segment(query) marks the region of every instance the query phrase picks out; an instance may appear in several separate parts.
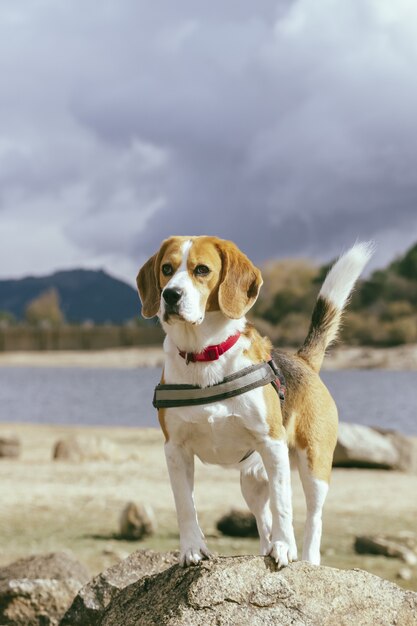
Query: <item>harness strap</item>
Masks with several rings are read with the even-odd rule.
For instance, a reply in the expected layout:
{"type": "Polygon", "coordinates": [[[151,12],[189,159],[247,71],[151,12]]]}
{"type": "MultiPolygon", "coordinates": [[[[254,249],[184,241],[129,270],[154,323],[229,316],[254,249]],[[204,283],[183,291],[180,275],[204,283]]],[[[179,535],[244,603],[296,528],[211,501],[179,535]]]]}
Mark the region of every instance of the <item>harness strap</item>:
{"type": "Polygon", "coordinates": [[[277,389],[277,371],[281,372],[272,360],[268,362],[263,362],[246,368],[226,377],[220,383],[204,388],[192,385],[160,384],[156,386],[152,405],[157,409],[208,404],[237,396],[259,387],[272,383],[283,400],[285,387],[281,385],[277,389]]]}

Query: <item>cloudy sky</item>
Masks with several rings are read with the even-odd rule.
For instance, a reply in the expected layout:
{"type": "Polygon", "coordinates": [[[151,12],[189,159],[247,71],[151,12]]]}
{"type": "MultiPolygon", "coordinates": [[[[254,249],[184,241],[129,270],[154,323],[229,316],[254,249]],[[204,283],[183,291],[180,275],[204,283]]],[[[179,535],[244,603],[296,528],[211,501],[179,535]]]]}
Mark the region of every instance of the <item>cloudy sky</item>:
{"type": "Polygon", "coordinates": [[[158,248],[161,240],[171,234],[213,234],[234,240],[257,263],[275,257],[306,256],[320,262],[331,259],[357,239],[375,238],[378,246],[374,267],[385,264],[417,240],[417,3],[413,0],[235,0],[217,3],[198,0],[1,0],[0,17],[0,278],[39,274],[72,267],[100,267],[133,283],[139,265],[158,248]]]}

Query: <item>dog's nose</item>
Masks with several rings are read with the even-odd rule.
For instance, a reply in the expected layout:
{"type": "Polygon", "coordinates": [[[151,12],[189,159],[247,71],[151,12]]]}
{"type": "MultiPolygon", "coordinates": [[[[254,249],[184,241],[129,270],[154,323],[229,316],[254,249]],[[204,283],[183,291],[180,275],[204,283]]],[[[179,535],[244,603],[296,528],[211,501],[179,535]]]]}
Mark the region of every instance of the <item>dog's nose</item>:
{"type": "Polygon", "coordinates": [[[182,295],[182,291],[178,289],[170,288],[168,288],[163,291],[163,297],[165,301],[167,304],[172,306],[178,303],[182,295]]]}

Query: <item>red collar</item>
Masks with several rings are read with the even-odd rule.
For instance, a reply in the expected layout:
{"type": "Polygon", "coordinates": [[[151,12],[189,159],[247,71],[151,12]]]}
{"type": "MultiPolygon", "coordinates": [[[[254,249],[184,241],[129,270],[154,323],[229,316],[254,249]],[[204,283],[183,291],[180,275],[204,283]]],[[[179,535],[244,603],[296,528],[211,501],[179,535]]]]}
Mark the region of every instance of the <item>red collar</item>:
{"type": "Polygon", "coordinates": [[[240,337],[241,333],[239,331],[238,333],[230,337],[220,344],[206,347],[202,352],[198,353],[194,353],[182,351],[179,351],[180,356],[185,359],[187,364],[190,362],[207,362],[216,360],[233,346],[234,346],[240,337]]]}

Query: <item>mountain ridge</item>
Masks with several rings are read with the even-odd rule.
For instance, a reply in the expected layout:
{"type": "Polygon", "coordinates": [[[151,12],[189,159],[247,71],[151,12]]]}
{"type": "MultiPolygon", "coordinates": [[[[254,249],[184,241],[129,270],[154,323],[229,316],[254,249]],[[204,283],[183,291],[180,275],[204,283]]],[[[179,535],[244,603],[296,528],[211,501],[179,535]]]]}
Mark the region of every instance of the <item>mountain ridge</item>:
{"type": "Polygon", "coordinates": [[[67,270],[60,270],[44,276],[28,276],[18,279],[0,279],[0,311],[6,311],[12,314],[18,321],[24,319],[26,307],[31,301],[47,291],[54,289],[58,294],[61,308],[66,320],[71,323],[80,323],[87,320],[97,323],[111,322],[120,324],[136,317],[140,314],[141,308],[139,297],[135,289],[120,279],[112,277],[102,269],[95,270],[79,268],[67,270]]]}

